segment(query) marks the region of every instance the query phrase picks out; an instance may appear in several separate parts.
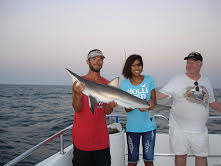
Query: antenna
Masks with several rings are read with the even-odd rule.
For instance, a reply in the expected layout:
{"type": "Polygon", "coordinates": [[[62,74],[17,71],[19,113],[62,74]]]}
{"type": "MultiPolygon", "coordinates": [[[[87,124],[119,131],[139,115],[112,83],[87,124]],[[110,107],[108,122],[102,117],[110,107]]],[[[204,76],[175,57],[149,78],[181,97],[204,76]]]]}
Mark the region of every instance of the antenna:
{"type": "Polygon", "coordinates": [[[126,52],[124,47],[124,57],[126,61],[126,52]]]}

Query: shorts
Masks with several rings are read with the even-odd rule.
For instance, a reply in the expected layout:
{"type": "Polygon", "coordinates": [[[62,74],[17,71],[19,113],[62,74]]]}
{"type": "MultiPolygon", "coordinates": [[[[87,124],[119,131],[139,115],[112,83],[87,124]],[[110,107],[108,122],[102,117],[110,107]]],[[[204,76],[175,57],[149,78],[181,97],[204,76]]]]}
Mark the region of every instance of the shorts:
{"type": "Polygon", "coordinates": [[[73,166],[110,166],[111,164],[110,148],[103,149],[101,150],[89,151],[85,151],[78,149],[77,148],[73,146],[73,158],[72,160],[73,166]]]}
{"type": "Polygon", "coordinates": [[[140,141],[140,137],[142,137],[143,156],[144,161],[153,161],[154,159],[154,152],[155,142],[156,134],[156,130],[153,130],[151,131],[139,133],[131,132],[126,132],[127,137],[128,155],[128,163],[137,163],[139,159],[139,153],[140,141]]]}
{"type": "Polygon", "coordinates": [[[208,132],[200,133],[192,133],[186,132],[180,129],[178,129],[174,127],[170,127],[169,129],[170,143],[170,148],[172,152],[176,155],[184,155],[189,153],[194,155],[197,156],[205,157],[208,156],[209,146],[209,139],[208,132]]]}

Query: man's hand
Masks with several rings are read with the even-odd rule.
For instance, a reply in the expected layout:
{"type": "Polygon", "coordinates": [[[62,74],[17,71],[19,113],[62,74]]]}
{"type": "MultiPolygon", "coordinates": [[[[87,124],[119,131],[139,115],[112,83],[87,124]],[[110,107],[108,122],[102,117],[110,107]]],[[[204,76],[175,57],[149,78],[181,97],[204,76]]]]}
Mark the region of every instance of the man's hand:
{"type": "Polygon", "coordinates": [[[82,93],[82,92],[85,88],[84,82],[83,84],[81,81],[79,85],[77,85],[77,81],[75,81],[72,88],[72,94],[80,95],[81,97],[82,93]]]}
{"type": "Polygon", "coordinates": [[[104,111],[106,115],[107,113],[107,115],[111,113],[112,113],[114,107],[115,108],[118,104],[114,101],[112,101],[106,104],[108,105],[105,106],[105,110],[104,111]]]}
{"type": "Polygon", "coordinates": [[[112,101],[107,104],[109,105],[111,109],[115,108],[118,104],[114,101],[112,101]]]}

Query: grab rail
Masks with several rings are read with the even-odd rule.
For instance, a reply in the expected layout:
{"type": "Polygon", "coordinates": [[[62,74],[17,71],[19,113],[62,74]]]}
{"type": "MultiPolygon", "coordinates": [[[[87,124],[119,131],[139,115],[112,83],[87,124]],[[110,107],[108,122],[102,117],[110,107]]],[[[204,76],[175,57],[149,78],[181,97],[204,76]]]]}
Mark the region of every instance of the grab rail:
{"type": "Polygon", "coordinates": [[[53,135],[45,140],[41,142],[35,146],[23,153],[17,157],[10,161],[6,164],[3,166],[12,166],[16,164],[21,161],[27,157],[33,152],[39,148],[41,147],[39,146],[41,146],[48,143],[49,142],[60,135],[61,143],[61,149],[60,153],[63,154],[64,154],[63,139],[63,133],[68,130],[72,128],[72,125],[69,126],[53,135]]]}
{"type": "Polygon", "coordinates": [[[221,119],[221,116],[209,116],[208,119],[221,119]]]}
{"type": "MultiPolygon", "coordinates": [[[[16,164],[21,161],[27,157],[36,150],[40,148],[42,145],[46,144],[56,138],[56,137],[60,136],[60,153],[63,154],[64,154],[64,150],[63,137],[63,133],[67,131],[68,130],[72,129],[72,125],[69,126],[61,130],[55,134],[43,141],[33,147],[10,161],[6,164],[3,166],[12,166],[16,164]]],[[[152,116],[162,118],[168,121],[170,120],[168,118],[164,116],[159,114],[156,114],[152,116]]],[[[108,115],[106,116],[110,118],[113,117],[127,117],[127,115],[116,115],[112,114],[114,115],[108,115]]],[[[210,116],[209,119],[221,119],[221,116],[210,116]]],[[[170,155],[172,154],[167,154],[170,155]]]]}

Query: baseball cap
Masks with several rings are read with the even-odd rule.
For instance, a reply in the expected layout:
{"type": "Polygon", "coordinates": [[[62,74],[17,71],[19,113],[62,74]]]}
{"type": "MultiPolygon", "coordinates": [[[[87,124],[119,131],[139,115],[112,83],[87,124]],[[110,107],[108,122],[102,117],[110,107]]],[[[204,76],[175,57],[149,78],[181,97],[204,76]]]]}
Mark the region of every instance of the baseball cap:
{"type": "Polygon", "coordinates": [[[203,58],[200,53],[196,52],[191,52],[188,56],[183,59],[186,60],[190,58],[196,61],[199,60],[202,62],[203,60],[203,58]]]}
{"type": "Polygon", "coordinates": [[[95,49],[91,50],[88,54],[87,59],[98,56],[102,56],[104,59],[105,57],[102,52],[102,51],[98,49],[95,49]]]}

